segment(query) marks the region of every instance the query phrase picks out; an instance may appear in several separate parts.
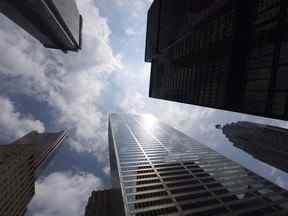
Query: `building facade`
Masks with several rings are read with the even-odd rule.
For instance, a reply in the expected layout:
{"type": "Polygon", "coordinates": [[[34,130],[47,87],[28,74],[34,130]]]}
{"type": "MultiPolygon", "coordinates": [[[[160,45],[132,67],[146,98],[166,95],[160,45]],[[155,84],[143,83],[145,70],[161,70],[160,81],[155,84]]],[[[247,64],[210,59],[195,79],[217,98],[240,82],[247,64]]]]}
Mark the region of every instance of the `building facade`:
{"type": "Polygon", "coordinates": [[[288,140],[288,130],[283,128],[249,122],[238,122],[236,123],[226,124],[221,128],[224,134],[234,146],[244,151],[257,159],[262,161],[272,166],[282,170],[288,173],[288,148],[287,144],[288,140]]]}
{"type": "Polygon", "coordinates": [[[286,81],[288,77],[286,72],[287,42],[288,37],[287,24],[287,15],[288,3],[284,0],[218,0],[194,1],[190,0],[172,1],[154,0],[148,12],[145,61],[152,62],[150,84],[150,97],[220,109],[231,111],[251,114],[279,119],[288,119],[287,88],[286,81]]]}
{"type": "Polygon", "coordinates": [[[48,161],[63,142],[64,139],[67,135],[66,130],[58,133],[45,133],[41,134],[36,132],[32,132],[12,143],[7,145],[0,145],[0,173],[1,171],[0,180],[0,216],[24,216],[27,207],[35,192],[35,181],[40,172],[43,170],[48,161]]]}
{"type": "Polygon", "coordinates": [[[33,145],[0,145],[0,173],[1,171],[0,180],[0,216],[20,216],[24,215],[27,206],[31,200],[35,192],[34,185],[35,180],[34,175],[34,171],[33,162],[34,160],[33,145]]]}
{"type": "Polygon", "coordinates": [[[82,18],[78,10],[75,0],[33,0],[29,1],[7,0],[0,1],[0,11],[9,18],[43,44],[47,48],[59,49],[65,51],[77,51],[81,49],[82,25],[82,18]]]}
{"type": "Polygon", "coordinates": [[[199,215],[203,216],[220,215],[262,215],[286,215],[288,211],[288,192],[262,178],[216,152],[163,123],[149,116],[137,116],[121,114],[111,114],[109,121],[109,146],[112,183],[112,187],[118,195],[113,203],[121,202],[126,215],[144,216],[153,215],[199,215]]]}
{"type": "Polygon", "coordinates": [[[43,168],[56,152],[63,142],[66,137],[68,132],[67,131],[63,131],[55,133],[39,133],[35,131],[33,131],[14,142],[13,144],[20,144],[24,145],[29,144],[33,144],[34,148],[33,147],[34,153],[34,161],[33,165],[36,173],[38,176],[38,173],[42,171],[43,168]]]}
{"type": "Polygon", "coordinates": [[[101,216],[105,216],[120,215],[118,209],[114,207],[118,205],[115,203],[113,203],[113,191],[111,188],[110,190],[96,191],[94,191],[92,192],[87,204],[85,211],[85,216],[97,216],[97,215],[101,216]]]}

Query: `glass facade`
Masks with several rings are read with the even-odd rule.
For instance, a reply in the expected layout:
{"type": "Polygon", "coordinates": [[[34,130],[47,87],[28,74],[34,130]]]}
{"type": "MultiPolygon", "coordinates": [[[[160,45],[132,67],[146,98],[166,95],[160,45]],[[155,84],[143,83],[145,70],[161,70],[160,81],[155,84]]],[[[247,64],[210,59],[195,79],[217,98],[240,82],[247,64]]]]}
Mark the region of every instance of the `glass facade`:
{"type": "Polygon", "coordinates": [[[246,169],[193,139],[150,116],[139,116],[111,114],[109,122],[109,134],[110,156],[112,150],[114,155],[111,161],[111,169],[113,186],[121,190],[122,198],[126,215],[242,215],[288,215],[288,192],[246,169]]]}

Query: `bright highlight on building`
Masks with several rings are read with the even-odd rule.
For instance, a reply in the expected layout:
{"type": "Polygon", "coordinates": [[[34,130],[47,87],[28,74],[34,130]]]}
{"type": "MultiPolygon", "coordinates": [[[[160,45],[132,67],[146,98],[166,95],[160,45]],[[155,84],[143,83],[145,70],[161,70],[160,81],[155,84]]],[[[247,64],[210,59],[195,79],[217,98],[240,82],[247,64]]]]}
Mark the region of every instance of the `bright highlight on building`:
{"type": "Polygon", "coordinates": [[[121,114],[111,114],[109,120],[109,147],[112,182],[112,189],[98,192],[93,192],[87,205],[86,216],[96,216],[100,211],[102,216],[115,215],[149,216],[154,215],[195,215],[199,216],[230,215],[256,216],[273,215],[288,215],[288,192],[216,152],[194,140],[177,130],[158,121],[153,121],[153,129],[147,126],[147,119],[152,117],[121,114]],[[111,206],[110,201],[114,208],[107,210],[101,208],[98,203],[103,203],[102,207],[111,206]]]}

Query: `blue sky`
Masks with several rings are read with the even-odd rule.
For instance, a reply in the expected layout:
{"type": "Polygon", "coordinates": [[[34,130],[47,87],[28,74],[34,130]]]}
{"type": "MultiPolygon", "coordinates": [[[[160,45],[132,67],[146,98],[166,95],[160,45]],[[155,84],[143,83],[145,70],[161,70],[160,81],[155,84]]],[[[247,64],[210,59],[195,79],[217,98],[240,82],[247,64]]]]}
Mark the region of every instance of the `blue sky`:
{"type": "MultiPolygon", "coordinates": [[[[227,141],[221,133],[214,133],[216,124],[246,120],[288,127],[286,122],[274,121],[267,119],[164,101],[148,98],[149,78],[150,65],[144,63],[144,55],[146,24],[146,16],[151,0],[78,0],[79,9],[84,18],[83,41],[83,49],[78,53],[71,53],[65,54],[60,51],[45,49],[39,43],[4,16],[0,14],[0,110],[0,143],[8,143],[32,130],[45,131],[56,131],[65,128],[72,128],[72,132],[64,147],[67,151],[61,150],[37,184],[37,193],[30,207],[34,215],[48,216],[52,215],[71,216],[81,215],[90,191],[107,187],[109,176],[107,134],[107,112],[149,113],[203,142],[248,166],[255,165],[254,169],[264,175],[276,180],[280,173],[260,164],[256,165],[254,160],[245,154],[231,148],[231,145],[221,145],[227,141]],[[79,162],[84,158],[88,159],[84,165],[79,162]],[[71,203],[69,207],[62,208],[66,203],[71,203]]],[[[287,184],[280,179],[280,183],[287,184]]]]}

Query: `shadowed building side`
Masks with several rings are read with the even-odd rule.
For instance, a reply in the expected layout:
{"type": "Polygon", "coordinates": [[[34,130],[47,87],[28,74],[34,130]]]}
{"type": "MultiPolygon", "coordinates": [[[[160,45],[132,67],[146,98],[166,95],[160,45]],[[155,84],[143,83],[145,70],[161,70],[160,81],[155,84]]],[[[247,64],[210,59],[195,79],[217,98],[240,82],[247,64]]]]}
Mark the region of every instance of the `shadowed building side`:
{"type": "Polygon", "coordinates": [[[276,127],[268,125],[261,124],[249,122],[237,122],[218,127],[234,146],[240,149],[254,157],[259,160],[284,171],[288,173],[288,130],[284,128],[276,127]]]}
{"type": "Polygon", "coordinates": [[[287,73],[288,69],[287,65],[288,47],[287,15],[288,4],[286,0],[269,0],[265,1],[249,0],[225,0],[205,1],[189,0],[174,1],[154,0],[148,12],[145,61],[152,63],[151,71],[149,96],[155,98],[202,106],[284,120],[288,120],[288,88],[286,84],[288,79],[287,73]]]}
{"type": "Polygon", "coordinates": [[[121,215],[121,214],[115,206],[117,206],[117,203],[113,202],[113,191],[110,189],[111,190],[95,191],[92,192],[87,204],[85,212],[85,216],[104,216],[121,215]]]}
{"type": "Polygon", "coordinates": [[[82,17],[79,13],[75,0],[33,0],[29,1],[7,0],[2,0],[0,3],[0,11],[10,19],[42,43],[45,47],[49,48],[60,49],[64,51],[77,51],[81,49],[82,37],[82,17]]]}

